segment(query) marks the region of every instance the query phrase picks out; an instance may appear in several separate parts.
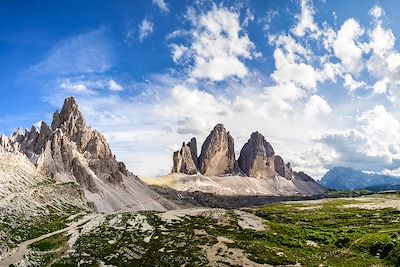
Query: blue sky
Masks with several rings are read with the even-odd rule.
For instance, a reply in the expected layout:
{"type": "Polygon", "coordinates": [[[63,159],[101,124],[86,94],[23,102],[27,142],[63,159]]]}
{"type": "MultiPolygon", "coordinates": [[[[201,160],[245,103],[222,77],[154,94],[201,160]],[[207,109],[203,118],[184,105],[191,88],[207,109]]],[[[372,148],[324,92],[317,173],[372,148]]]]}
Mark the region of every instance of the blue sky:
{"type": "Polygon", "coordinates": [[[105,134],[118,158],[126,162],[132,172],[145,176],[154,176],[168,173],[172,166],[172,152],[179,148],[182,141],[197,135],[200,144],[215,124],[221,122],[230,130],[235,139],[237,157],[243,144],[254,130],[262,132],[278,153],[291,162],[296,170],[304,170],[318,179],[330,167],[341,165],[363,170],[398,175],[400,171],[400,111],[399,106],[400,53],[397,38],[400,34],[398,11],[400,7],[400,1],[353,1],[351,5],[344,1],[295,1],[191,1],[150,0],[142,1],[2,1],[0,5],[0,19],[3,25],[0,29],[0,132],[9,135],[18,127],[25,128],[42,120],[50,123],[53,110],[60,108],[65,97],[72,95],[76,97],[90,125],[105,134]]]}

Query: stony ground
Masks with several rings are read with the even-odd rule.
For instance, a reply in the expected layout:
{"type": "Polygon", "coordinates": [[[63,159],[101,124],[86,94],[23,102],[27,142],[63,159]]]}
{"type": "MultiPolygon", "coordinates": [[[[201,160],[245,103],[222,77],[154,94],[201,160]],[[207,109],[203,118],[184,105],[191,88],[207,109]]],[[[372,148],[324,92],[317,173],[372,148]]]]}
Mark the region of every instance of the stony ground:
{"type": "Polygon", "coordinates": [[[117,266],[269,266],[273,265],[286,266],[400,266],[400,194],[389,194],[387,195],[373,195],[357,198],[326,199],[310,201],[279,203],[256,208],[241,210],[233,210],[200,208],[163,212],[123,213],[106,215],[98,213],[89,213],[81,212],[68,218],[60,219],[60,225],[20,239],[20,242],[35,238],[34,242],[25,242],[26,248],[23,254],[18,256],[14,266],[102,266],[106,265],[117,266]]]}

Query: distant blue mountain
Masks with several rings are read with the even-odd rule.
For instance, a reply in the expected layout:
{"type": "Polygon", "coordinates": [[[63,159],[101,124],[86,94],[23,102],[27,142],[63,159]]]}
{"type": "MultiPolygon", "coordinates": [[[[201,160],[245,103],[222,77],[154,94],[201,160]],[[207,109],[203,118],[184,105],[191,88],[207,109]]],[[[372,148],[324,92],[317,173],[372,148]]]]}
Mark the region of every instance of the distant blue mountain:
{"type": "Polygon", "coordinates": [[[351,168],[341,167],[334,167],[325,174],[319,182],[322,185],[330,189],[342,190],[346,191],[362,189],[371,188],[379,188],[381,187],[387,189],[396,188],[396,185],[400,185],[400,179],[389,176],[372,173],[373,174],[368,174],[361,171],[358,171],[351,168]]]}

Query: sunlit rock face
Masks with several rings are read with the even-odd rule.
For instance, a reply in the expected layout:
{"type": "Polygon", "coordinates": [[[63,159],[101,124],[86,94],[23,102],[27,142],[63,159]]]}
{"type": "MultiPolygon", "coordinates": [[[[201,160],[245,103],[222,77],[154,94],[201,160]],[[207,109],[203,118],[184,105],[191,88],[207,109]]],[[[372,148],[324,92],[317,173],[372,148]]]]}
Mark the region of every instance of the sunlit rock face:
{"type": "Polygon", "coordinates": [[[235,160],[234,145],[234,141],[232,137],[222,124],[217,124],[203,143],[199,160],[199,170],[203,175],[210,176],[220,175],[232,173],[235,171],[235,160]]]}
{"type": "Polygon", "coordinates": [[[184,142],[181,149],[173,153],[173,168],[172,172],[176,173],[195,174],[198,172],[198,166],[197,147],[197,143],[195,138],[192,138],[191,141],[186,144],[184,142]]]}
{"type": "Polygon", "coordinates": [[[273,149],[271,145],[266,141],[263,135],[258,132],[253,132],[251,136],[247,143],[242,148],[238,162],[240,169],[246,174],[253,177],[260,178],[266,178],[275,176],[275,169],[274,158],[275,154],[273,149]]]}
{"type": "Polygon", "coordinates": [[[56,111],[53,116],[53,120],[50,127],[43,121],[39,132],[34,126],[29,130],[23,132],[20,128],[8,138],[4,136],[0,137],[0,152],[26,155],[29,160],[35,165],[38,173],[56,180],[65,182],[70,181],[76,182],[84,191],[86,198],[94,204],[99,211],[110,212],[118,210],[130,205],[132,210],[152,209],[157,210],[165,210],[164,206],[156,200],[158,198],[139,178],[128,171],[123,163],[117,161],[103,135],[88,126],[74,98],[69,96],[64,102],[61,112],[56,111]]]}
{"type": "Polygon", "coordinates": [[[276,173],[281,176],[289,180],[293,179],[293,172],[291,168],[291,166],[289,162],[285,164],[285,163],[282,157],[278,155],[275,155],[274,160],[274,165],[276,173]]]}

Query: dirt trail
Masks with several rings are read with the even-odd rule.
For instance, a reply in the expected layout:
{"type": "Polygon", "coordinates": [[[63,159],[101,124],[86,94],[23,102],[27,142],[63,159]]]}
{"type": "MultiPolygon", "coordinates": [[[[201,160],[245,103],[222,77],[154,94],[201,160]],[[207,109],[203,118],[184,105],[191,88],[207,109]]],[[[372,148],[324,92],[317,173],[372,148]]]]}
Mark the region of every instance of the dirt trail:
{"type": "Polygon", "coordinates": [[[28,246],[32,244],[50,237],[76,228],[88,222],[98,216],[96,215],[98,214],[89,214],[84,217],[76,222],[71,223],[68,227],[40,236],[36,238],[25,241],[20,244],[15,252],[0,262],[0,267],[4,267],[9,266],[16,263],[20,261],[28,251],[28,246]]]}

